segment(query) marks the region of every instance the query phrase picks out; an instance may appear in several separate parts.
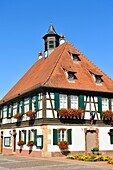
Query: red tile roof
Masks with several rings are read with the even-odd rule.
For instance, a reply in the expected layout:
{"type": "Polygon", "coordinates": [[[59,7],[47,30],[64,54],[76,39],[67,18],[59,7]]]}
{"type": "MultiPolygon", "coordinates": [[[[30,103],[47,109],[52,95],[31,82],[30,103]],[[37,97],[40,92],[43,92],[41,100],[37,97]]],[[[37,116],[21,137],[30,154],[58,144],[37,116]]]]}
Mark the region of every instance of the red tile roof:
{"type": "Polygon", "coordinates": [[[21,79],[16,83],[8,93],[4,96],[2,100],[7,100],[17,96],[19,93],[21,94],[28,91],[35,89],[33,88],[37,88],[40,86],[45,86],[61,88],[79,89],[86,90],[100,91],[109,92],[113,92],[113,81],[104,73],[96,66],[91,62],[78,50],[71,44],[67,41],[66,42],[59,46],[52,52],[48,58],[43,58],[39,60],[37,60],[21,79]],[[74,83],[69,82],[66,76],[64,69],[68,71],[76,72],[75,73],[75,74],[77,78],[74,83]],[[91,73],[102,76],[102,81],[103,79],[102,85],[96,85],[96,84],[91,74],[91,73]],[[73,53],[74,54],[79,54],[80,61],[78,63],[74,63],[71,56],[70,56],[69,52],[73,53]]]}

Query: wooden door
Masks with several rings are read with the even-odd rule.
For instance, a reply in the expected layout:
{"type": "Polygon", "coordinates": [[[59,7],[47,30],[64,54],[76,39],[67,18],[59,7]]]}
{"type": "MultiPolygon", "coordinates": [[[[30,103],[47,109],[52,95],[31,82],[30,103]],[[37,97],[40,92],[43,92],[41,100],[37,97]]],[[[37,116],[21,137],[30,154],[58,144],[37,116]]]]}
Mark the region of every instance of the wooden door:
{"type": "Polygon", "coordinates": [[[87,131],[86,136],[86,149],[87,153],[90,153],[92,148],[96,147],[96,139],[97,135],[96,137],[96,131],[92,130],[94,131],[87,131]]]}

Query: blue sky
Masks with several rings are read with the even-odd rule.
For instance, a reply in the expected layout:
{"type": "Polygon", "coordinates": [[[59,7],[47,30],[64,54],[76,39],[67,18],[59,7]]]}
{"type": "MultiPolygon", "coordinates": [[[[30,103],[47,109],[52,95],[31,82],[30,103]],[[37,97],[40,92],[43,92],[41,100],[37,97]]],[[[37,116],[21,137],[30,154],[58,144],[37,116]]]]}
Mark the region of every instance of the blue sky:
{"type": "Polygon", "coordinates": [[[110,77],[113,79],[113,0],[58,0],[56,1],[50,0],[0,0],[0,100],[11,88],[24,74],[38,58],[38,51],[44,50],[44,45],[42,37],[47,33],[51,21],[57,33],[65,35],[65,40],[67,40],[71,43],[77,48],[90,60],[95,64],[110,77]]]}

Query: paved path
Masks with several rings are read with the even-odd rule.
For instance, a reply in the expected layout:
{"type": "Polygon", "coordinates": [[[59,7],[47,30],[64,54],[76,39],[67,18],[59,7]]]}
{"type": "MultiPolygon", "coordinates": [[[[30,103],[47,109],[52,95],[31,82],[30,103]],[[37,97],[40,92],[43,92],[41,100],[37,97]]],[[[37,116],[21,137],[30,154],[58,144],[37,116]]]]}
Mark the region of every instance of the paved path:
{"type": "Polygon", "coordinates": [[[20,157],[12,155],[13,156],[0,155],[0,170],[113,170],[113,165],[110,165],[105,162],[87,162],[71,160],[64,158],[66,157],[60,158],[34,158],[20,157]]]}

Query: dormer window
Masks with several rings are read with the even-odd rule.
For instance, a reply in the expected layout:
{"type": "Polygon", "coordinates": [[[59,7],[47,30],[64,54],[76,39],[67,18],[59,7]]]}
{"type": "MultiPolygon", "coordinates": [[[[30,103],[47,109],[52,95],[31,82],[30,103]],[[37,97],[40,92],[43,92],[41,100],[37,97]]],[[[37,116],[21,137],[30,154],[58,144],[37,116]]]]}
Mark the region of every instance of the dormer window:
{"type": "Polygon", "coordinates": [[[102,85],[103,79],[102,81],[102,77],[101,79],[102,75],[96,75],[90,72],[97,86],[98,85],[102,85]]]}
{"type": "Polygon", "coordinates": [[[71,71],[67,72],[68,76],[68,81],[70,82],[74,82],[76,78],[75,73],[73,72],[69,72],[71,71]]]}
{"type": "Polygon", "coordinates": [[[96,84],[101,84],[102,82],[101,77],[99,76],[95,76],[96,80],[96,84]]]}
{"type": "Polygon", "coordinates": [[[74,54],[69,52],[69,53],[71,56],[74,62],[74,63],[78,63],[80,61],[80,57],[79,59],[78,54],[74,54]]]}

